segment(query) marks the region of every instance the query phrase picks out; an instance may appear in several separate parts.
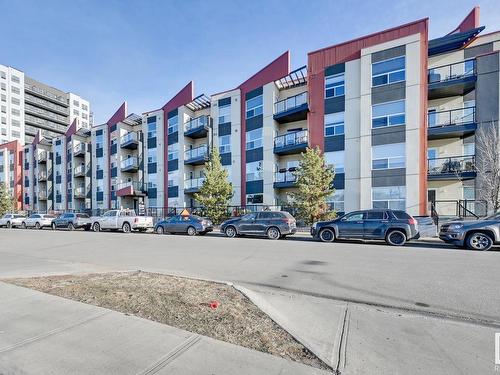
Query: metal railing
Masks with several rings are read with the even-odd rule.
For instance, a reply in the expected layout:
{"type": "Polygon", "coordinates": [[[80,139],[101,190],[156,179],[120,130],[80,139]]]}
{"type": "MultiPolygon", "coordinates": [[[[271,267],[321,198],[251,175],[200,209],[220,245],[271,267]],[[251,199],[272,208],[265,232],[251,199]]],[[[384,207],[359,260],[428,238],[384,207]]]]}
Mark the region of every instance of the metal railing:
{"type": "Polygon", "coordinates": [[[462,78],[475,75],[476,73],[476,61],[474,59],[456,63],[432,68],[428,70],[428,84],[434,83],[448,81],[462,78]]]}
{"type": "Polygon", "coordinates": [[[443,111],[428,112],[428,126],[432,128],[435,127],[443,127],[451,125],[458,125],[467,123],[471,123],[475,122],[476,116],[476,106],[463,108],[443,111]]]}
{"type": "Polygon", "coordinates": [[[472,172],[476,171],[475,164],[475,155],[469,156],[463,156],[447,157],[428,159],[428,174],[431,175],[447,174],[467,172],[472,172]]]}
{"type": "Polygon", "coordinates": [[[44,180],[48,179],[47,178],[47,172],[39,172],[38,175],[38,179],[39,181],[44,180]]]}
{"type": "Polygon", "coordinates": [[[186,132],[194,129],[201,128],[205,127],[209,125],[209,116],[207,115],[203,115],[198,117],[191,119],[184,124],[184,131],[186,132]]]}
{"type": "Polygon", "coordinates": [[[138,134],[135,132],[130,132],[121,137],[120,142],[121,145],[131,141],[138,141],[138,134]]]}
{"type": "Polygon", "coordinates": [[[43,151],[39,153],[38,157],[38,161],[41,162],[47,161],[47,151],[43,151]]]}
{"type": "Polygon", "coordinates": [[[275,175],[274,182],[278,183],[291,182],[296,182],[297,178],[294,172],[290,171],[285,171],[287,172],[276,172],[275,175]]]}
{"type": "Polygon", "coordinates": [[[78,198],[85,197],[86,195],[86,191],[85,186],[79,186],[74,189],[74,196],[78,198]]]}
{"type": "Polygon", "coordinates": [[[274,138],[274,148],[278,148],[308,143],[308,130],[300,130],[302,131],[291,132],[284,135],[278,136],[274,138]]]}
{"type": "Polygon", "coordinates": [[[145,191],[145,187],[143,182],[141,181],[127,181],[129,182],[124,182],[116,185],[116,187],[115,191],[117,191],[127,187],[132,187],[134,191],[141,191],[141,192],[145,191]]]}
{"type": "Polygon", "coordinates": [[[489,211],[488,202],[484,200],[475,200],[459,199],[457,200],[437,200],[429,202],[431,214],[436,224],[438,224],[441,217],[458,217],[465,218],[469,217],[478,218],[487,216],[489,211]]]}
{"type": "Polygon", "coordinates": [[[85,145],[84,143],[80,143],[76,145],[73,150],[74,154],[85,153],[85,145]]]}
{"type": "Polygon", "coordinates": [[[82,164],[75,167],[74,172],[74,176],[77,177],[77,176],[85,174],[85,166],[86,165],[82,164]]]}
{"type": "Polygon", "coordinates": [[[184,185],[184,189],[191,189],[200,188],[205,180],[204,176],[199,178],[189,179],[185,180],[184,185]]]}
{"type": "Polygon", "coordinates": [[[123,160],[121,163],[121,169],[131,168],[139,168],[139,162],[137,157],[136,156],[132,156],[123,160]]]}
{"type": "Polygon", "coordinates": [[[195,159],[201,157],[206,157],[208,154],[208,147],[205,145],[191,149],[185,151],[184,156],[184,160],[188,160],[195,159]]]}
{"type": "Polygon", "coordinates": [[[279,114],[300,106],[307,103],[307,92],[303,92],[301,93],[276,102],[274,104],[274,114],[279,114]]]}

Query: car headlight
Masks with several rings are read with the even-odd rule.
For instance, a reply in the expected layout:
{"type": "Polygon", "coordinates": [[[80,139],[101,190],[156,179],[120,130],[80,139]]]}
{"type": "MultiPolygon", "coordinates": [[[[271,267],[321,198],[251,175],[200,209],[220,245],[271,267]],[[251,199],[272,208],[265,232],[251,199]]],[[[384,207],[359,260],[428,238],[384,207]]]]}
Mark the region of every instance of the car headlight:
{"type": "Polygon", "coordinates": [[[463,224],[453,224],[449,225],[448,229],[451,230],[455,230],[459,229],[463,227],[463,224]]]}

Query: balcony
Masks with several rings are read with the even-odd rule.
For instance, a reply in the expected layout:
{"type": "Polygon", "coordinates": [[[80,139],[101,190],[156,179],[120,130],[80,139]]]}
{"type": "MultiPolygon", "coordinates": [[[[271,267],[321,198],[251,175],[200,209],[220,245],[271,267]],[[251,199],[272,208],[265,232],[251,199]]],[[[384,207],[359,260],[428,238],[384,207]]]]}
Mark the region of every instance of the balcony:
{"type": "Polygon", "coordinates": [[[184,135],[193,139],[202,138],[207,136],[210,125],[210,116],[204,115],[196,118],[192,119],[185,123],[184,128],[184,135]]]}
{"type": "Polygon", "coordinates": [[[293,171],[288,170],[288,171],[281,172],[276,172],[275,175],[273,186],[275,189],[286,188],[290,188],[295,186],[296,181],[296,177],[293,171]]]}
{"type": "Polygon", "coordinates": [[[279,136],[274,139],[274,153],[280,155],[295,154],[300,153],[305,151],[308,145],[308,131],[306,130],[299,131],[288,133],[284,135],[279,136]]]}
{"type": "Polygon", "coordinates": [[[137,149],[139,144],[138,135],[136,132],[130,132],[121,137],[120,143],[120,147],[124,149],[129,149],[133,150],[137,149]]]}
{"type": "Polygon", "coordinates": [[[203,165],[208,159],[208,147],[205,145],[198,147],[188,150],[185,151],[184,156],[184,164],[189,165],[203,165]]]}
{"type": "Polygon", "coordinates": [[[75,167],[74,172],[74,177],[85,177],[86,171],[85,166],[86,165],[82,164],[75,167]]]}
{"type": "Polygon", "coordinates": [[[139,169],[139,161],[137,157],[133,156],[126,159],[121,162],[121,170],[122,172],[126,172],[133,173],[138,171],[139,169]]]}
{"type": "Polygon", "coordinates": [[[87,194],[86,195],[86,191],[85,186],[79,186],[74,189],[74,197],[77,199],[85,199],[87,194]]]}
{"type": "Polygon", "coordinates": [[[474,89],[477,77],[476,74],[476,60],[467,60],[462,62],[433,68],[428,70],[428,97],[430,100],[435,99],[454,96],[461,96],[468,93],[474,89]]]}
{"type": "Polygon", "coordinates": [[[466,107],[468,108],[450,110],[446,111],[430,112],[428,114],[428,139],[440,139],[461,137],[473,134],[476,130],[477,126],[476,119],[476,107],[466,107]]]}
{"type": "Polygon", "coordinates": [[[38,181],[41,182],[47,181],[47,172],[46,172],[43,171],[38,173],[38,181]]]}
{"type": "Polygon", "coordinates": [[[453,180],[466,180],[476,178],[475,155],[469,156],[462,156],[428,159],[428,181],[453,180]]]}
{"type": "Polygon", "coordinates": [[[47,199],[47,192],[45,191],[38,191],[37,197],[39,201],[46,201],[47,199]]]}
{"type": "Polygon", "coordinates": [[[84,143],[80,143],[76,145],[73,150],[73,156],[75,157],[84,156],[86,151],[86,148],[84,143]]]}
{"type": "Polygon", "coordinates": [[[198,178],[185,180],[184,187],[184,192],[187,193],[195,193],[200,191],[201,186],[202,186],[205,179],[206,178],[202,177],[198,178]]]}
{"type": "Polygon", "coordinates": [[[48,156],[47,151],[43,151],[38,154],[38,163],[41,164],[45,164],[47,162],[47,158],[48,156]]]}
{"type": "Polygon", "coordinates": [[[305,120],[307,117],[307,113],[309,110],[307,100],[307,92],[303,92],[299,94],[274,103],[274,114],[273,118],[279,123],[294,122],[294,121],[305,120]]]}
{"type": "Polygon", "coordinates": [[[127,182],[116,185],[116,196],[125,197],[131,197],[146,196],[147,194],[144,183],[140,181],[130,181],[132,182],[127,182]]]}

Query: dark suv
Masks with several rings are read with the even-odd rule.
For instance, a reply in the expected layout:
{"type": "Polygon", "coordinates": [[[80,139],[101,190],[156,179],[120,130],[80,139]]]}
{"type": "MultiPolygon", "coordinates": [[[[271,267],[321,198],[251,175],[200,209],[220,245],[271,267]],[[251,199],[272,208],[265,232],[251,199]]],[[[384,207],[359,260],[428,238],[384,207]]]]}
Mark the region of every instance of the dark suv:
{"type": "Polygon", "coordinates": [[[311,236],[324,242],[332,242],[337,239],[385,240],[389,245],[400,246],[404,245],[408,240],[417,239],[419,235],[417,221],[411,216],[404,211],[385,209],[376,209],[372,210],[357,211],[346,214],[334,220],[314,223],[311,229],[311,236]]]}
{"type": "Polygon", "coordinates": [[[277,240],[275,239],[283,238],[296,232],[296,221],[290,213],[279,211],[263,211],[256,213],[250,213],[240,217],[229,219],[221,224],[221,232],[225,234],[228,237],[234,237],[240,235],[255,235],[260,236],[265,235],[270,239],[277,240]]]}
{"type": "Polygon", "coordinates": [[[91,221],[90,217],[86,214],[78,213],[64,213],[52,221],[51,225],[52,229],[62,228],[66,228],[72,230],[80,228],[84,228],[86,231],[90,230],[91,225],[91,221]]]}

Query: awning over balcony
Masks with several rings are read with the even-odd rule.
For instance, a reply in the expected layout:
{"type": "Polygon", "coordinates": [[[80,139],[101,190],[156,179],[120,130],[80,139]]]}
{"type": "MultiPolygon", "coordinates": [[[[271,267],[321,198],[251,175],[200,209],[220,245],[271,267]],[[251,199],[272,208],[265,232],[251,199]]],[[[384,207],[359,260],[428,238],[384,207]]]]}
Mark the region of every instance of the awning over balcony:
{"type": "Polygon", "coordinates": [[[435,39],[429,41],[428,52],[429,56],[435,55],[459,49],[465,46],[481,32],[486,27],[483,26],[462,32],[456,33],[451,34],[435,39]]]}

